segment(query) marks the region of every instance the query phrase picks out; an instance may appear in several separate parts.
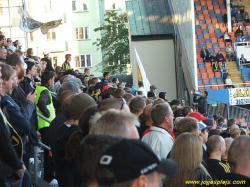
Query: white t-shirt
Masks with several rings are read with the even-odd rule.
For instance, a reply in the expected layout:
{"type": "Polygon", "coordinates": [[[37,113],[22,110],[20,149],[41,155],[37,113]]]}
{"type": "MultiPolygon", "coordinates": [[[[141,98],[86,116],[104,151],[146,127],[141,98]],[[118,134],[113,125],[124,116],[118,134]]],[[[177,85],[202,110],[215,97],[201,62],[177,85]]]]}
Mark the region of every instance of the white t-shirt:
{"type": "Polygon", "coordinates": [[[138,91],[142,91],[145,97],[147,97],[147,91],[142,87],[141,86],[138,90],[138,91]]]}

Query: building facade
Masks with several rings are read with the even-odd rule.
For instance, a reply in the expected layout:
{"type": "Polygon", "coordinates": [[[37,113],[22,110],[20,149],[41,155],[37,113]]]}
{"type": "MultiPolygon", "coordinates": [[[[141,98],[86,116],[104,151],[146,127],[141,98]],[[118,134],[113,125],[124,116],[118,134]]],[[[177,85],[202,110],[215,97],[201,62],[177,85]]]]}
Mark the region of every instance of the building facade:
{"type": "Polygon", "coordinates": [[[41,1],[33,0],[25,0],[24,2],[27,10],[33,19],[42,22],[46,22],[59,19],[62,19],[62,24],[55,28],[50,30],[46,35],[42,34],[40,30],[35,31],[31,33],[25,33],[19,28],[22,0],[1,0],[0,5],[0,17],[1,21],[0,24],[1,30],[7,38],[11,38],[14,40],[20,40],[22,47],[22,51],[24,51],[28,48],[33,48],[34,54],[43,57],[43,51],[49,51],[51,60],[54,66],[61,66],[65,59],[65,54],[72,54],[71,67],[74,69],[79,69],[82,73],[85,67],[91,68],[91,72],[96,76],[101,76],[101,72],[95,71],[96,67],[95,66],[102,61],[102,53],[99,49],[97,52],[97,47],[91,44],[96,41],[96,39],[101,37],[101,32],[95,32],[94,29],[100,26],[104,21],[104,14],[108,11],[114,10],[122,13],[126,12],[125,7],[125,0],[67,0],[63,1],[57,0],[45,0],[41,1]]]}

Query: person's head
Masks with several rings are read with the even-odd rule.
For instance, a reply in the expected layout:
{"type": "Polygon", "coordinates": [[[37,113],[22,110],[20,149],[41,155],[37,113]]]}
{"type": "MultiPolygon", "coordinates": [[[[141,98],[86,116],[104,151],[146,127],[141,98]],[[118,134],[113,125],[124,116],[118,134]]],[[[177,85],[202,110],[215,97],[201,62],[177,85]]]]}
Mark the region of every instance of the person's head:
{"type": "Polygon", "coordinates": [[[153,106],[154,106],[161,103],[166,103],[166,101],[160,98],[156,99],[154,99],[153,102],[153,106]]]}
{"type": "Polygon", "coordinates": [[[121,100],[116,98],[108,98],[104,100],[99,103],[97,108],[97,112],[101,112],[106,111],[110,109],[125,110],[130,111],[130,110],[127,104],[126,103],[126,102],[122,97],[121,100]]]}
{"type": "Polygon", "coordinates": [[[142,81],[139,81],[138,84],[139,88],[142,87],[144,87],[144,85],[142,81]]]}
{"type": "Polygon", "coordinates": [[[66,54],[65,57],[65,61],[70,62],[71,60],[71,54],[66,54]]]}
{"type": "Polygon", "coordinates": [[[238,128],[231,128],[229,132],[230,132],[231,139],[232,138],[234,139],[240,136],[241,130],[238,128]]]}
{"type": "Polygon", "coordinates": [[[34,62],[30,61],[25,61],[26,65],[27,63],[26,75],[30,76],[31,77],[35,77],[37,72],[37,69],[34,62]]]}
{"type": "Polygon", "coordinates": [[[13,90],[13,86],[17,87],[17,78],[15,70],[10,66],[2,63],[0,63],[1,68],[2,80],[3,80],[2,85],[2,93],[3,95],[8,93],[13,90]]]}
{"type": "Polygon", "coordinates": [[[231,128],[232,125],[236,124],[236,123],[235,119],[229,119],[227,122],[227,127],[230,128],[231,128]]]}
{"type": "Polygon", "coordinates": [[[151,85],[150,88],[151,93],[152,92],[156,92],[157,88],[155,85],[151,85]]]}
{"type": "Polygon", "coordinates": [[[108,80],[110,77],[110,73],[108,72],[104,72],[103,75],[104,79],[108,80]]]}
{"type": "Polygon", "coordinates": [[[112,187],[143,187],[147,186],[150,187],[154,187],[158,186],[161,179],[161,173],[165,175],[172,175],[176,173],[177,167],[175,162],[169,159],[160,159],[149,146],[140,140],[135,140],[123,139],[113,144],[105,150],[101,157],[97,166],[96,173],[96,178],[98,182],[98,186],[101,187],[107,186],[112,187]]]}
{"type": "Polygon", "coordinates": [[[230,128],[231,129],[239,129],[239,126],[236,124],[232,124],[230,128]]]}
{"type": "Polygon", "coordinates": [[[62,84],[57,93],[57,98],[59,99],[62,92],[67,91],[65,90],[70,90],[75,92],[80,93],[79,91],[80,89],[79,85],[75,82],[66,82],[62,84]]]}
{"type": "Polygon", "coordinates": [[[241,58],[244,58],[244,54],[241,54],[241,58]]]}
{"type": "Polygon", "coordinates": [[[201,163],[202,161],[203,156],[202,143],[198,135],[190,133],[183,133],[177,137],[174,143],[171,151],[170,158],[174,160],[177,164],[177,172],[175,175],[171,176],[167,176],[166,179],[165,183],[169,185],[170,186],[185,186],[182,184],[186,184],[186,180],[197,180],[197,176],[199,176],[202,174],[207,174],[206,170],[204,168],[201,163]]]}
{"type": "Polygon", "coordinates": [[[239,14],[241,14],[239,10],[238,13],[239,14]]]}
{"type": "Polygon", "coordinates": [[[55,71],[56,75],[57,74],[62,71],[62,70],[61,66],[56,66],[55,71]]]}
{"type": "Polygon", "coordinates": [[[119,83],[119,79],[117,78],[113,78],[112,81],[112,83],[117,85],[119,83]]]}
{"type": "Polygon", "coordinates": [[[228,47],[231,47],[231,44],[229,44],[228,47]]]}
{"type": "Polygon", "coordinates": [[[87,108],[95,105],[96,104],[93,98],[88,95],[84,93],[80,93],[82,94],[72,95],[66,98],[64,102],[62,104],[62,111],[67,121],[68,120],[79,120],[83,113],[87,108]]]}
{"type": "Polygon", "coordinates": [[[27,56],[33,56],[33,49],[32,48],[28,48],[27,51],[27,56]]]}
{"type": "Polygon", "coordinates": [[[159,98],[163,99],[163,100],[167,101],[167,99],[166,92],[160,92],[159,94],[159,98]]]}
{"type": "Polygon", "coordinates": [[[90,79],[89,80],[88,85],[94,85],[99,82],[100,82],[100,79],[98,77],[94,77],[90,79]]]}
{"type": "Polygon", "coordinates": [[[229,149],[228,155],[228,159],[232,172],[232,173],[236,173],[250,177],[250,172],[249,174],[250,168],[250,137],[248,136],[240,136],[233,141],[229,149]]]}
{"type": "Polygon", "coordinates": [[[234,140],[235,139],[229,138],[225,138],[224,141],[225,139],[226,148],[225,155],[221,157],[224,159],[228,159],[228,152],[231,145],[234,140]]]}
{"type": "Polygon", "coordinates": [[[126,92],[122,89],[116,89],[113,96],[115,97],[113,98],[118,98],[122,97],[125,93],[126,92]]]}
{"type": "Polygon", "coordinates": [[[136,116],[133,114],[127,111],[111,109],[107,111],[100,114],[101,113],[96,113],[91,123],[90,134],[94,134],[98,133],[115,135],[127,138],[135,139],[139,139],[139,135],[136,126],[140,126],[139,122],[136,116]]]}
{"type": "Polygon", "coordinates": [[[211,129],[209,130],[209,134],[208,138],[214,135],[219,135],[220,134],[220,130],[218,129],[211,129]]]}
{"type": "Polygon", "coordinates": [[[135,96],[137,97],[133,98],[129,105],[129,106],[131,113],[135,114],[138,118],[143,112],[144,107],[145,109],[146,104],[144,98],[143,98],[140,96],[135,96]]]}
{"type": "Polygon", "coordinates": [[[153,123],[151,115],[152,106],[153,106],[152,104],[148,104],[144,109],[142,115],[141,114],[139,118],[142,126],[143,125],[151,126],[152,122],[153,123]]]}
{"type": "Polygon", "coordinates": [[[41,86],[46,86],[44,87],[51,88],[54,84],[54,80],[55,76],[54,72],[46,70],[46,72],[45,70],[41,77],[41,86]]]}
{"type": "Polygon", "coordinates": [[[84,71],[85,74],[90,75],[90,68],[85,68],[84,71]]]}
{"type": "Polygon", "coordinates": [[[202,46],[202,50],[205,50],[207,48],[204,46],[202,46]]]}
{"type": "Polygon", "coordinates": [[[220,158],[225,155],[226,148],[225,141],[221,136],[217,135],[214,135],[210,137],[209,138],[207,142],[207,146],[208,152],[211,154],[209,155],[214,154],[220,154],[220,158]]]}
{"type": "Polygon", "coordinates": [[[41,60],[41,69],[44,70],[45,70],[47,66],[47,62],[43,60],[41,60]]]}
{"type": "Polygon", "coordinates": [[[120,140],[121,138],[117,136],[114,136],[106,134],[93,134],[88,136],[84,139],[82,141],[79,148],[79,152],[78,159],[79,163],[78,167],[81,175],[83,179],[87,186],[90,185],[96,184],[97,182],[95,175],[95,171],[98,164],[100,158],[105,149],[111,145],[112,144],[120,140]]]}
{"type": "Polygon", "coordinates": [[[181,117],[183,117],[183,109],[181,108],[177,108],[174,112],[174,118],[181,117]]]}
{"type": "Polygon", "coordinates": [[[208,96],[208,92],[207,91],[203,91],[201,94],[201,97],[207,97],[208,96]]]}
{"type": "Polygon", "coordinates": [[[7,50],[3,48],[0,48],[0,58],[5,59],[6,59],[7,55],[7,50]]]}
{"type": "Polygon", "coordinates": [[[3,46],[4,44],[5,36],[1,35],[0,36],[0,46],[3,46]]]}
{"type": "Polygon", "coordinates": [[[200,130],[198,122],[198,120],[192,117],[186,117],[182,119],[178,122],[176,124],[177,131],[181,134],[186,132],[191,133],[193,133],[199,135],[201,131],[200,130]]]}
{"type": "Polygon", "coordinates": [[[44,58],[48,58],[49,57],[49,53],[50,52],[47,51],[43,52],[44,56],[44,58]]]}
{"type": "Polygon", "coordinates": [[[151,113],[151,116],[153,121],[156,126],[160,126],[165,128],[168,129],[168,130],[173,128],[173,118],[174,120],[173,112],[171,108],[168,103],[163,103],[153,106],[151,113]]]}
{"type": "Polygon", "coordinates": [[[6,64],[7,64],[13,67],[14,68],[15,68],[17,76],[18,76],[18,79],[22,79],[25,75],[26,70],[27,66],[24,62],[23,58],[16,53],[14,53],[12,54],[8,56],[7,56],[6,60],[6,64]]]}
{"type": "Polygon", "coordinates": [[[130,103],[135,96],[129,93],[127,93],[122,96],[125,100],[128,106],[130,105],[130,103]]]}
{"type": "Polygon", "coordinates": [[[170,105],[173,106],[174,105],[178,107],[182,106],[181,105],[181,102],[179,100],[175,99],[173,100],[172,100],[170,105]]]}
{"type": "Polygon", "coordinates": [[[66,99],[68,97],[75,94],[80,94],[76,92],[71,90],[66,90],[64,91],[60,94],[59,101],[61,105],[66,99]]]}

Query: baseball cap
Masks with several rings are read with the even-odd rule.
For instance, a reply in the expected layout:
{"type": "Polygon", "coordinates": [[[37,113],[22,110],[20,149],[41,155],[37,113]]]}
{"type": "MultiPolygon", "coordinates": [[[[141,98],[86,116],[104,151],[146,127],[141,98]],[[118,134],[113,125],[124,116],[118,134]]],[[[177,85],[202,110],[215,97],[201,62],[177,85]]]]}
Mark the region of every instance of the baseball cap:
{"type": "Polygon", "coordinates": [[[43,54],[46,55],[50,53],[48,51],[44,51],[43,54]]]}
{"type": "Polygon", "coordinates": [[[105,150],[97,166],[96,173],[96,178],[98,182],[103,185],[114,185],[112,184],[128,181],[136,178],[141,175],[145,175],[157,170],[166,175],[172,175],[176,173],[177,169],[177,165],[175,161],[170,159],[163,159],[159,158],[149,146],[143,142],[139,140],[127,139],[122,139],[122,140],[113,144],[105,150]],[[104,177],[100,176],[98,170],[105,169],[110,171],[115,176],[111,177],[104,177]]]}
{"type": "Polygon", "coordinates": [[[152,85],[151,84],[150,89],[156,89],[158,88],[154,85],[152,85]]]}
{"type": "Polygon", "coordinates": [[[207,118],[210,119],[214,119],[213,115],[208,115],[207,118]]]}
{"type": "Polygon", "coordinates": [[[192,113],[191,113],[187,116],[189,117],[193,117],[197,119],[198,120],[207,120],[207,117],[205,117],[198,112],[194,112],[192,113]]]}
{"type": "Polygon", "coordinates": [[[204,122],[199,122],[199,126],[200,130],[207,129],[211,129],[212,127],[213,126],[208,126],[203,123],[204,122]]]}
{"type": "Polygon", "coordinates": [[[81,88],[86,88],[82,83],[82,81],[78,78],[70,78],[72,79],[68,79],[67,82],[71,82],[69,81],[74,82],[76,82],[79,86],[81,88]]]}

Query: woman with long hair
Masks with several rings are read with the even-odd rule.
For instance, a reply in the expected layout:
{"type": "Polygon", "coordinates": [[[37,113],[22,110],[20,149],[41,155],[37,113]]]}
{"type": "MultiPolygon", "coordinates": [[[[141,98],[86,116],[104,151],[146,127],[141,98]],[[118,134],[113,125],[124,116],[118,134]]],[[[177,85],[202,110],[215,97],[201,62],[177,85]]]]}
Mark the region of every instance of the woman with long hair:
{"type": "MultiPolygon", "coordinates": [[[[199,136],[195,134],[189,133],[184,133],[180,135],[179,135],[176,140],[172,148],[170,158],[174,160],[177,164],[178,168],[176,174],[171,176],[167,176],[165,180],[165,186],[168,187],[184,187],[191,186],[189,187],[201,186],[202,182],[206,182],[212,179],[211,178],[211,177],[202,164],[203,153],[202,146],[202,142],[199,136]],[[188,184],[186,183],[191,181],[200,181],[200,185],[194,184],[188,184]]],[[[215,186],[213,185],[205,185],[204,183],[204,186],[215,186]]]]}

